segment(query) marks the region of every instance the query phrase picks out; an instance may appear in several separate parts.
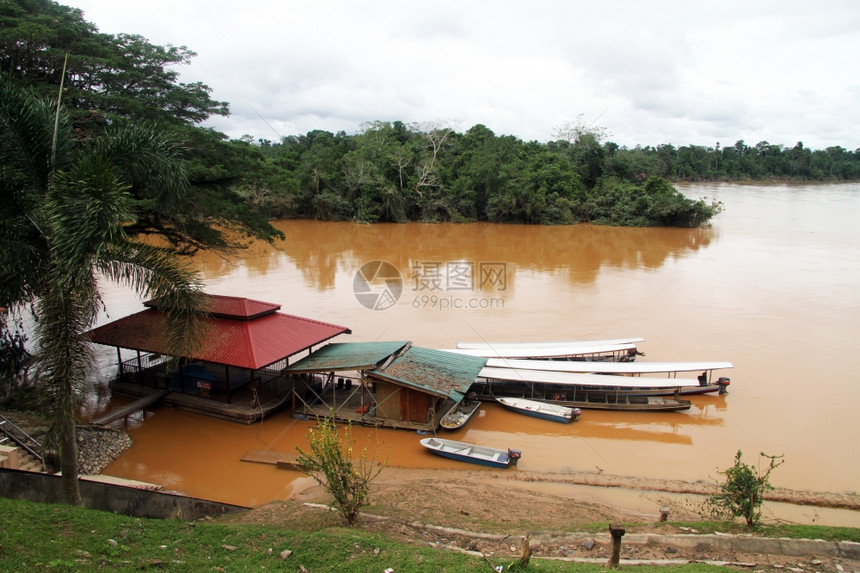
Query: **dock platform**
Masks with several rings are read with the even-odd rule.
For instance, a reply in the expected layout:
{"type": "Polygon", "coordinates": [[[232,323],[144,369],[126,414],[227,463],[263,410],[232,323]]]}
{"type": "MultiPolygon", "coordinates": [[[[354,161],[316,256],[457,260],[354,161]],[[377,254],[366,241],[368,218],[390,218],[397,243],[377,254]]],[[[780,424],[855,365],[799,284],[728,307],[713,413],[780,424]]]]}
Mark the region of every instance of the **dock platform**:
{"type": "Polygon", "coordinates": [[[146,395],[124,406],[91,420],[91,425],[106,425],[118,419],[123,418],[137,411],[145,408],[160,401],[173,391],[171,390],[164,390],[146,395]]]}
{"type": "Polygon", "coordinates": [[[272,450],[249,450],[241,459],[241,461],[274,465],[279,469],[303,471],[303,465],[296,463],[297,455],[293,453],[280,452],[272,450]]]}
{"type": "MultiPolygon", "coordinates": [[[[268,400],[264,400],[260,406],[256,404],[252,393],[247,387],[233,393],[233,403],[227,403],[203,397],[173,392],[166,395],[162,398],[164,405],[187,411],[240,423],[250,424],[284,407],[288,394],[286,389],[283,393],[268,400]]],[[[130,397],[134,399],[161,393],[165,390],[132,383],[114,381],[110,385],[111,391],[118,395],[130,397]]]]}

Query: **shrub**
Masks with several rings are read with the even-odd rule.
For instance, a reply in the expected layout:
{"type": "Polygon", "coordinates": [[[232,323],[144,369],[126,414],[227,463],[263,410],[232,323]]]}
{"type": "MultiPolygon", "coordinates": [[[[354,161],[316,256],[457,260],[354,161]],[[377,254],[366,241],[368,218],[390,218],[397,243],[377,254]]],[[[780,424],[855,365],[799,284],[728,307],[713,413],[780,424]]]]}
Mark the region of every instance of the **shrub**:
{"type": "Polygon", "coordinates": [[[734,465],[721,473],[726,477],[725,482],[721,484],[721,492],[709,499],[710,507],[715,516],[720,517],[730,516],[732,518],[743,517],[748,527],[753,528],[758,525],[761,515],[761,507],[764,492],[773,488],[769,482],[769,476],[774,469],[783,463],[783,456],[771,456],[760,452],[760,458],[766,458],[770,461],[764,472],[760,468],[756,470],[742,461],[742,452],[738,449],[734,465]]]}
{"type": "Polygon", "coordinates": [[[355,442],[352,438],[352,427],[349,423],[339,431],[332,414],[331,418],[322,418],[318,420],[317,428],[308,430],[308,439],[311,452],[306,452],[297,447],[297,463],[303,466],[305,472],[321,485],[333,498],[331,506],[338,511],[347,523],[352,525],[358,517],[359,509],[368,504],[370,484],[384,468],[387,460],[377,463],[374,455],[369,454],[367,447],[363,448],[357,458],[354,457],[354,446],[355,442]]]}

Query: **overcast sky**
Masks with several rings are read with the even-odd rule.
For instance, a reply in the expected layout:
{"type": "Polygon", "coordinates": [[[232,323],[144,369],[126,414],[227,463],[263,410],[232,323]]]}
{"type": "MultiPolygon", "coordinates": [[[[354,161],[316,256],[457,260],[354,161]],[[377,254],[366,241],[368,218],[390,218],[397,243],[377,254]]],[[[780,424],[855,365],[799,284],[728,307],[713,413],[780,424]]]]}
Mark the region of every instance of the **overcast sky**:
{"type": "Polygon", "coordinates": [[[317,129],[355,133],[365,121],[443,122],[460,132],[481,123],[498,134],[546,142],[558,127],[579,118],[608,130],[608,139],[623,145],[732,145],[741,138],[751,146],[761,141],[792,146],[799,141],[816,150],[837,144],[852,150],[860,147],[860,2],[854,0],[589,1],[421,0],[364,1],[360,0],[59,0],[78,9],[104,33],[138,33],[156,44],[184,45],[198,54],[190,66],[180,66],[181,81],[201,81],[213,88],[212,97],[230,103],[230,118],[214,117],[205,124],[236,138],[246,134],[272,140],[317,129]]]}

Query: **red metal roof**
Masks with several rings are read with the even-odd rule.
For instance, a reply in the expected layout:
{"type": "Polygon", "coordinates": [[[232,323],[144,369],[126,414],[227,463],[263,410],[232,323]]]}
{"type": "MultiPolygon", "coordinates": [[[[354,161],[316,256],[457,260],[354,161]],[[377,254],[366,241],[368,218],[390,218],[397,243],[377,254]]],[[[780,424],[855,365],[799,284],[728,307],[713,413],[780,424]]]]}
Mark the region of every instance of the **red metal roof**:
{"type": "MultiPolygon", "coordinates": [[[[273,313],[281,308],[281,305],[246,298],[222,295],[218,295],[204,294],[203,296],[206,301],[205,306],[207,311],[215,317],[238,319],[253,319],[263,315],[273,313]]],[[[158,309],[158,303],[155,299],[144,303],[144,305],[150,308],[158,309]]]]}
{"type": "MultiPolygon", "coordinates": [[[[190,358],[210,362],[251,369],[257,369],[279,361],[323,342],[343,333],[350,333],[349,328],[306,318],[275,312],[279,306],[247,299],[209,295],[213,301],[210,307],[214,312],[208,320],[208,330],[200,349],[190,358]]],[[[163,314],[156,308],[150,308],[94,329],[88,333],[92,342],[105,345],[157,353],[170,354],[163,340],[163,314]]]]}

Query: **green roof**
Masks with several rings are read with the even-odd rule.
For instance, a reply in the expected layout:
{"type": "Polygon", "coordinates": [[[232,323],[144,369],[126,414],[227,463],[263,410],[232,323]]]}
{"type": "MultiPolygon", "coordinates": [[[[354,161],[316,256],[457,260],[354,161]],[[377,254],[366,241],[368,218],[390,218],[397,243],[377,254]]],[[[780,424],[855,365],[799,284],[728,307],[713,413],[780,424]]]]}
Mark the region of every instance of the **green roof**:
{"type": "Polygon", "coordinates": [[[486,362],[486,358],[463,355],[450,352],[413,346],[382,369],[368,371],[368,375],[398,383],[426,392],[447,397],[460,401],[475,381],[486,362]]]}
{"type": "Polygon", "coordinates": [[[390,341],[380,342],[331,343],[321,348],[286,368],[287,373],[356,370],[367,370],[379,367],[389,357],[409,345],[410,341],[390,341]]]}

